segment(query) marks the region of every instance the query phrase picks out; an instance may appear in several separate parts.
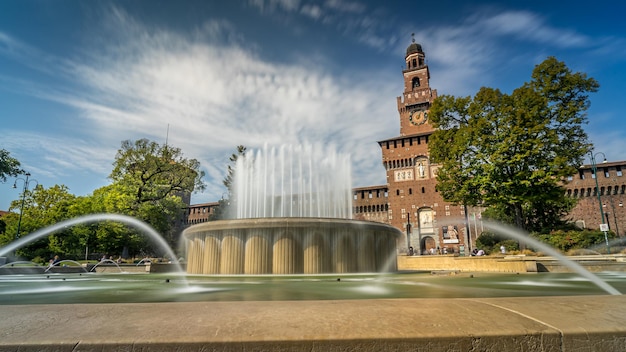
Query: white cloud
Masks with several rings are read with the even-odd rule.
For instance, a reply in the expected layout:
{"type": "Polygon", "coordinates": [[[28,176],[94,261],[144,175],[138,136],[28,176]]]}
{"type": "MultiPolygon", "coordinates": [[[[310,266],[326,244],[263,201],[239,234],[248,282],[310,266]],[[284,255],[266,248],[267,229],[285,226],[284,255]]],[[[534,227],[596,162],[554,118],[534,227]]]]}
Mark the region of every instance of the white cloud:
{"type": "Polygon", "coordinates": [[[589,38],[572,31],[552,27],[546,24],[544,20],[536,14],[524,11],[510,11],[497,14],[489,18],[480,23],[484,28],[484,32],[496,36],[507,36],[509,35],[535,42],[547,43],[559,47],[581,47],[589,44],[589,38]]]}
{"type": "Polygon", "coordinates": [[[86,170],[107,175],[111,168],[112,159],[118,146],[103,146],[93,141],[89,141],[79,138],[73,138],[66,136],[51,136],[43,133],[14,131],[4,131],[2,143],[4,149],[17,151],[15,157],[19,160],[23,160],[22,155],[31,154],[37,156],[28,163],[22,166],[32,174],[50,178],[57,178],[72,175],[86,170]]]}
{"type": "Polygon", "coordinates": [[[316,20],[320,19],[322,17],[323,13],[322,9],[319,6],[315,5],[305,4],[307,5],[302,6],[300,12],[304,15],[316,20]]]}
{"type": "Polygon", "coordinates": [[[360,14],[364,12],[366,8],[363,4],[354,1],[334,0],[327,0],[324,4],[325,7],[341,12],[360,14]]]}
{"type": "MultiPolygon", "coordinates": [[[[380,163],[380,150],[375,141],[397,134],[397,126],[387,123],[395,110],[396,77],[380,77],[374,72],[347,72],[343,75],[331,75],[324,67],[324,60],[319,60],[315,66],[303,61],[277,64],[264,60],[249,49],[236,43],[222,44],[211,36],[228,36],[233,28],[214,23],[207,25],[201,35],[191,38],[160,30],[151,30],[138,24],[119,11],[114,11],[116,24],[110,45],[86,54],[89,60],[71,63],[64,68],[72,74],[75,90],[69,93],[49,87],[38,92],[39,97],[62,103],[77,110],[85,134],[77,138],[94,140],[93,145],[107,145],[113,152],[123,139],[149,138],[161,142],[165,140],[166,127],[170,126],[169,143],[180,148],[187,157],[199,159],[207,173],[209,198],[218,199],[223,191],[222,181],[230,155],[240,143],[253,150],[267,143],[273,145],[312,142],[337,145],[338,151],[352,154],[356,184],[384,183],[384,172],[371,173],[380,163]]],[[[40,146],[40,150],[54,150],[54,153],[44,153],[45,163],[52,170],[71,170],[72,166],[92,169],[108,174],[114,153],[105,153],[79,140],[69,140],[65,149],[40,146]]],[[[42,141],[54,142],[54,137],[43,137],[42,141]]]]}
{"type": "Polygon", "coordinates": [[[298,10],[300,4],[300,0],[250,0],[249,3],[251,5],[258,8],[263,13],[273,13],[279,10],[283,10],[289,12],[293,12],[298,10]]]}

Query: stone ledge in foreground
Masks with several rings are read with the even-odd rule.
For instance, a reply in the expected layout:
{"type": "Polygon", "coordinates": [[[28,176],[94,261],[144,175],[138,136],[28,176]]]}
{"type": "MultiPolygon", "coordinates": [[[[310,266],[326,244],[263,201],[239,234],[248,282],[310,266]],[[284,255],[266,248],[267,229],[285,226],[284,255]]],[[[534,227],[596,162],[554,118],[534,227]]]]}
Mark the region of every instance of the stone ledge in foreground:
{"type": "Polygon", "coordinates": [[[608,296],[591,296],[457,299],[393,299],[326,301],[213,302],[175,303],[34,305],[0,306],[0,351],[300,351],[614,351],[622,351],[626,345],[626,296],[608,296]]]}

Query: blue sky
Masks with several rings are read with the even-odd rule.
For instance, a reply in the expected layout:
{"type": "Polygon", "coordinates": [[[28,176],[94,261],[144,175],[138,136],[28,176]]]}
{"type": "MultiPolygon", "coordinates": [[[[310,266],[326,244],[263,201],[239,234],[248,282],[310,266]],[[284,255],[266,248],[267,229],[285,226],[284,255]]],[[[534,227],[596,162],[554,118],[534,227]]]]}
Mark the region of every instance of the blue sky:
{"type": "MultiPolygon", "coordinates": [[[[123,140],[146,138],[181,148],[186,157],[198,159],[206,173],[207,191],[192,195],[192,203],[215,201],[226,191],[222,184],[229,156],[240,143],[252,149],[267,145],[320,143],[352,155],[353,187],[386,184],[377,141],[397,136],[400,130],[395,98],[401,94],[404,53],[413,32],[426,53],[432,85],[440,95],[471,96],[482,86],[498,88],[507,93],[529,80],[533,67],[551,55],[564,62],[574,71],[584,72],[600,82],[600,91],[592,95],[586,130],[596,148],[612,160],[626,160],[626,100],[623,93],[626,80],[626,4],[621,1],[504,1],[395,1],[307,0],[189,1],[129,0],[125,1],[33,0],[0,0],[0,148],[8,150],[43,187],[65,184],[74,195],[86,195],[107,184],[115,154],[123,140]]],[[[10,202],[20,197],[12,179],[0,184],[0,209],[8,209],[10,202]]]]}

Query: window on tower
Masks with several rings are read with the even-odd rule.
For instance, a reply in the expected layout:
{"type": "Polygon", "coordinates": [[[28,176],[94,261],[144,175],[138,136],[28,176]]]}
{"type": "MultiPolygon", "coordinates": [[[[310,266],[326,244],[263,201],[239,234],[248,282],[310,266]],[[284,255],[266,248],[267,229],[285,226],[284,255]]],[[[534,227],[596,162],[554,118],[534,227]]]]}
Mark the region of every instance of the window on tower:
{"type": "Polygon", "coordinates": [[[412,87],[415,88],[420,86],[420,81],[418,77],[414,77],[412,80],[412,87]]]}

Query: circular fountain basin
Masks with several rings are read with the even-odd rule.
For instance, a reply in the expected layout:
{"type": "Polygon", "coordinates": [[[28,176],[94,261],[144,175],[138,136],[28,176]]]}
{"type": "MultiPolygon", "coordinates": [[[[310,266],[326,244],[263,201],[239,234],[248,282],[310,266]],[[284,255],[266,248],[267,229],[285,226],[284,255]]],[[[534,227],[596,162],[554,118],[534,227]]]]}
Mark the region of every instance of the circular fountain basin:
{"type": "Polygon", "coordinates": [[[304,274],[339,273],[392,272],[397,270],[396,255],[396,241],[403,234],[397,229],[388,225],[374,222],[328,218],[256,218],[244,219],[222,220],[193,225],[183,232],[187,247],[187,273],[194,274],[304,274]]]}

